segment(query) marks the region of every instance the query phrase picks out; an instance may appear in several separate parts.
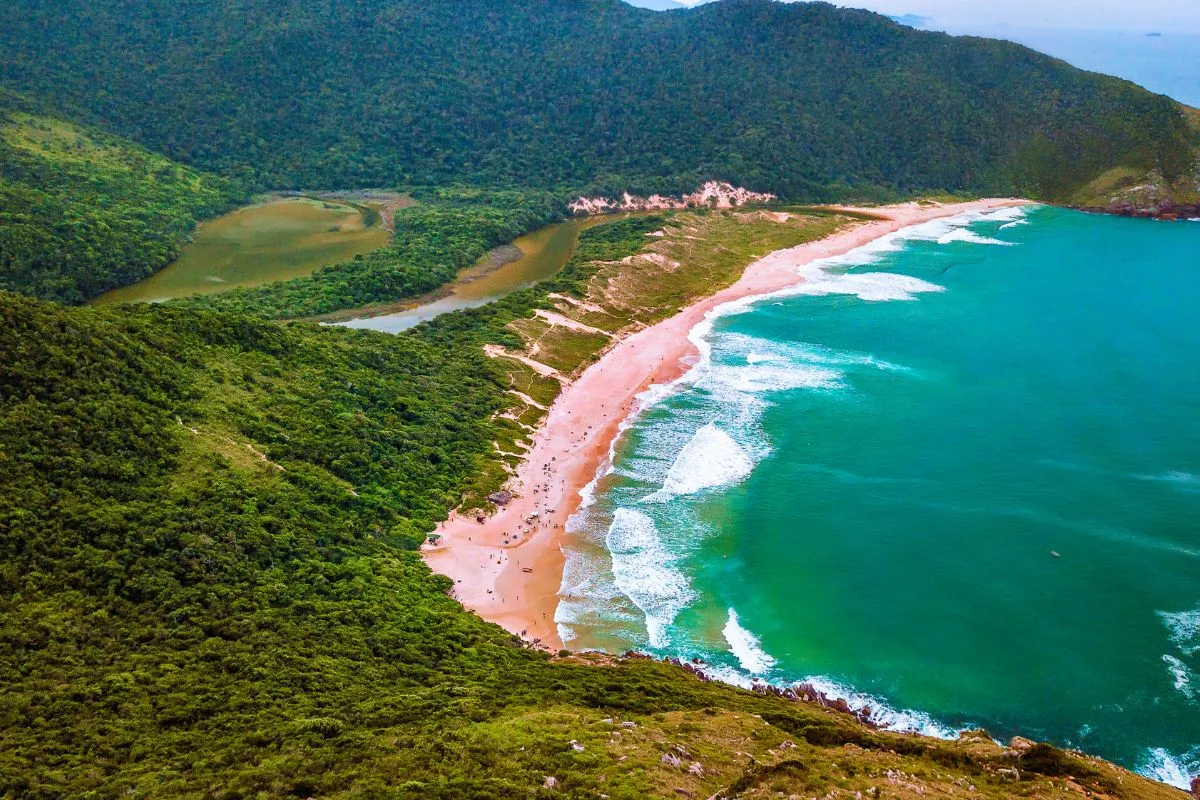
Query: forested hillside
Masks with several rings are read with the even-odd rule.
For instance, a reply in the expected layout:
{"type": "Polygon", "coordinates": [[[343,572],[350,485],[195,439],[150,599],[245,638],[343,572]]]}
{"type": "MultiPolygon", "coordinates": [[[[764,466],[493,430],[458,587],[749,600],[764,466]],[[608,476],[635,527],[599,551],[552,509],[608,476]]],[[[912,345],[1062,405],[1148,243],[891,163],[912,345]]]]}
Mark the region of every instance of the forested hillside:
{"type": "Polygon", "coordinates": [[[0,288],[67,303],[81,303],[111,288],[135,282],[168,264],[176,255],[199,220],[221,213],[247,197],[235,182],[185,167],[118,138],[72,124],[40,111],[31,103],[0,90],[0,288]]]}
{"type": "Polygon", "coordinates": [[[1160,170],[1169,182],[1192,165],[1194,140],[1176,103],[1120,80],[1091,74],[1014,44],[916,31],[878,15],[816,3],[779,4],[765,0],[728,0],[677,13],[655,13],[614,0],[397,0],[368,4],[316,4],[299,0],[150,0],[135,4],[103,0],[11,0],[0,8],[0,82],[44,98],[173,158],[272,188],[433,185],[462,181],[488,185],[607,190],[687,190],[712,177],[795,198],[874,196],[938,189],[1062,199],[1109,169],[1160,170]]]}

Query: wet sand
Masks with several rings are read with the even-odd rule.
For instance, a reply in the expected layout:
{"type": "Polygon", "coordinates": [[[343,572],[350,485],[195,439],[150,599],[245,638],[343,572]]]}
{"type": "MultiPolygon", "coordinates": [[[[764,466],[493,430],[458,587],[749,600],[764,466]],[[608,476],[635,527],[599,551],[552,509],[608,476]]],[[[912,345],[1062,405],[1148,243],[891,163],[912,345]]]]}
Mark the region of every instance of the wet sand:
{"type": "Polygon", "coordinates": [[[881,220],[852,224],[823,239],[772,253],[750,265],[735,284],[696,302],[666,320],[616,341],[595,364],[562,391],[534,436],[531,450],[506,488],[515,496],[511,502],[480,524],[473,515],[453,515],[439,527],[440,543],[422,549],[429,567],[455,581],[454,595],[465,607],[538,645],[557,651],[561,646],[554,620],[564,561],[561,549],[568,517],[580,507],[581,492],[605,466],[622,421],[637,409],[637,396],[653,385],[669,383],[684,374],[699,356],[687,335],[714,308],[726,302],[777,291],[799,283],[798,268],[817,260],[840,255],[902,228],[940,218],[1025,204],[1031,201],[1011,199],[992,199],[942,205],[904,204],[872,208],[843,208],[881,216],[881,220]]]}

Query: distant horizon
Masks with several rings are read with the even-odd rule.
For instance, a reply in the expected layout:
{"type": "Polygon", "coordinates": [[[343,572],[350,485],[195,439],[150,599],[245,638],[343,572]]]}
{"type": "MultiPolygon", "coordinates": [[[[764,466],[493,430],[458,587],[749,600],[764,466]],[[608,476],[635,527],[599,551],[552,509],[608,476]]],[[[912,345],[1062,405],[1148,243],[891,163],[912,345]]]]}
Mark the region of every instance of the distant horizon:
{"type": "MultiPolygon", "coordinates": [[[[872,10],[919,29],[1013,41],[1062,60],[1079,68],[1123,78],[1194,107],[1200,107],[1200,65],[1192,54],[1200,51],[1200,10],[1185,9],[1187,0],[1161,0],[1152,8],[1131,12],[1127,6],[1110,0],[1084,3],[1079,0],[1005,0],[984,6],[953,0],[853,0],[838,6],[872,10]],[[1088,25],[1072,24],[1075,19],[1087,19],[1088,25]]],[[[717,0],[669,0],[692,7],[717,0]]],[[[634,0],[634,5],[643,5],[647,0],[634,0]]],[[[806,0],[779,0],[783,2],[802,2],[806,0]]]]}
{"type": "MultiPolygon", "coordinates": [[[[1200,7],[1191,0],[1157,0],[1153,3],[1133,6],[1121,0],[998,0],[986,4],[957,0],[852,0],[832,3],[844,7],[863,8],[891,16],[910,14],[931,18],[938,21],[939,26],[958,27],[1009,25],[1029,27],[1100,31],[1157,32],[1164,34],[1200,33],[1200,7]],[[1077,24],[1080,19],[1087,19],[1087,25],[1077,24]]],[[[684,6],[694,6],[714,0],[676,0],[684,6]]],[[[806,0],[781,0],[781,2],[794,2],[806,0]]]]}

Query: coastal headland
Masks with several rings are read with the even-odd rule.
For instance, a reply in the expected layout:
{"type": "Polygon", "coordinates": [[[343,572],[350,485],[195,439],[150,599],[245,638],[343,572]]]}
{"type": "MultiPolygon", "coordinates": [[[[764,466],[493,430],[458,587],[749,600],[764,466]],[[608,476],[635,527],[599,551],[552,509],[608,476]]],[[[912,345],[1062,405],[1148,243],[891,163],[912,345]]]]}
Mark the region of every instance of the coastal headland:
{"type": "Polygon", "coordinates": [[[494,355],[522,360],[541,373],[555,375],[564,385],[532,437],[531,444],[491,515],[465,510],[453,513],[439,528],[434,543],[422,548],[429,567],[454,580],[454,596],[467,608],[542,648],[556,650],[562,647],[554,620],[564,563],[561,547],[567,534],[567,521],[584,500],[581,492],[606,465],[625,420],[640,407],[639,395],[654,386],[666,385],[683,375],[699,356],[687,334],[721,304],[784,289],[801,282],[800,268],[815,261],[837,256],[901,229],[940,218],[1027,204],[1025,199],[999,198],[948,204],[917,202],[869,208],[836,207],[827,211],[872,216],[848,221],[829,235],[793,247],[776,250],[748,264],[733,284],[690,303],[673,315],[647,327],[632,326],[613,335],[600,357],[572,378],[531,359],[498,351],[494,355]]]}

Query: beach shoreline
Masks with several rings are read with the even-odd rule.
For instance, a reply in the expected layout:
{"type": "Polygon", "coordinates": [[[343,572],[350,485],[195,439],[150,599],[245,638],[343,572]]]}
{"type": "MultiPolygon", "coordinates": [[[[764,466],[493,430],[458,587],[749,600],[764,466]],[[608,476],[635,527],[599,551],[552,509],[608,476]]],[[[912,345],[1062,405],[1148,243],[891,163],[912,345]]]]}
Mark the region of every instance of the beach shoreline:
{"type": "Polygon", "coordinates": [[[555,651],[562,647],[554,619],[565,561],[562,550],[567,522],[583,502],[582,492],[606,466],[624,421],[639,410],[638,396],[653,386],[669,384],[684,375],[700,356],[689,335],[718,305],[779,291],[801,283],[800,268],[815,261],[838,256],[907,227],[942,218],[1029,204],[1028,200],[1005,198],[946,204],[907,203],[872,208],[840,207],[833,209],[876,215],[878,219],[851,224],[822,239],[771,253],[749,265],[734,284],[689,305],[668,319],[614,341],[599,359],[562,390],[533,437],[532,446],[507,487],[513,498],[488,518],[454,513],[438,528],[439,542],[421,549],[427,565],[454,581],[453,595],[462,605],[535,645],[555,651]]]}

